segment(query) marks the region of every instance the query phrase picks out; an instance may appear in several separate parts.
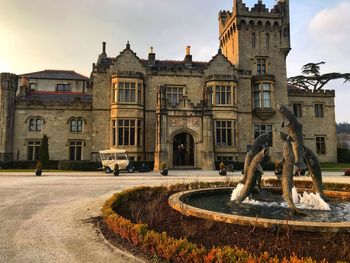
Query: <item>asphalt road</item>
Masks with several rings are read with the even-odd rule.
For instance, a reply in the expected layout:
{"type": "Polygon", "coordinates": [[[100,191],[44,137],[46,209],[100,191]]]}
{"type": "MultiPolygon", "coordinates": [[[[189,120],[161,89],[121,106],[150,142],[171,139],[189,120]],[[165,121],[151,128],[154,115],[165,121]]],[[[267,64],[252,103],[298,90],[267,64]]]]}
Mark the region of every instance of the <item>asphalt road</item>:
{"type": "MultiPolygon", "coordinates": [[[[0,172],[0,262],[14,262],[18,263],[41,262],[121,262],[142,262],[126,253],[110,246],[101,236],[93,223],[93,218],[100,215],[100,209],[106,199],[116,192],[129,188],[142,185],[167,185],[173,183],[177,183],[193,181],[219,181],[227,180],[226,177],[221,177],[214,171],[207,172],[197,171],[170,171],[170,176],[165,177],[155,173],[139,174],[141,173],[127,174],[122,173],[118,178],[101,172],[83,173],[45,173],[40,177],[36,177],[31,173],[8,173],[0,172]]],[[[337,181],[350,183],[350,177],[345,177],[334,173],[330,176],[324,175],[324,181],[337,181]]],[[[229,178],[233,180],[239,180],[242,176],[238,173],[229,173],[229,178]]],[[[268,174],[263,177],[274,176],[268,174]]]]}

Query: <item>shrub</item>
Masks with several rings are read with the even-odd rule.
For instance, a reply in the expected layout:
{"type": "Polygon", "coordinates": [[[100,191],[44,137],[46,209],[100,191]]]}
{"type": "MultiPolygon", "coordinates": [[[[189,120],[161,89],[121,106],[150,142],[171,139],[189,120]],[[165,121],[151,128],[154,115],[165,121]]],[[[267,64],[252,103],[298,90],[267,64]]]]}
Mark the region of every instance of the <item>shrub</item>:
{"type": "MultiPolygon", "coordinates": [[[[271,257],[267,251],[258,255],[254,255],[243,249],[228,246],[220,247],[214,247],[210,249],[191,243],[185,238],[178,239],[170,237],[165,232],[161,233],[156,232],[150,229],[147,225],[139,223],[135,224],[119,215],[116,212],[120,206],[124,204],[127,199],[136,199],[140,194],[145,193],[150,195],[158,191],[181,190],[186,190],[190,188],[192,184],[178,184],[167,188],[163,187],[141,187],[125,191],[121,193],[114,194],[111,198],[107,200],[102,208],[102,215],[105,222],[112,231],[133,245],[138,247],[142,251],[150,256],[162,258],[167,262],[203,262],[207,263],[214,262],[269,262],[273,263],[284,262],[316,262],[310,258],[301,259],[293,255],[288,259],[284,257],[281,261],[276,257],[271,257]]],[[[201,183],[197,182],[196,187],[207,187],[209,183],[201,183]]],[[[211,183],[214,185],[223,184],[221,183],[211,183]]]]}
{"type": "Polygon", "coordinates": [[[41,161],[38,161],[36,165],[36,169],[38,170],[42,170],[43,166],[41,161]]]}
{"type": "Polygon", "coordinates": [[[167,169],[167,166],[165,162],[162,162],[161,165],[161,169],[163,170],[167,169]]]}
{"type": "Polygon", "coordinates": [[[340,163],[350,163],[350,150],[348,149],[338,149],[340,148],[337,149],[338,161],[340,163]]]}
{"type": "Polygon", "coordinates": [[[39,150],[39,159],[42,164],[44,168],[48,168],[49,164],[49,152],[48,137],[45,135],[43,135],[43,139],[42,137],[41,142],[39,150]]]}
{"type": "Polygon", "coordinates": [[[222,161],[219,166],[220,171],[221,170],[224,170],[225,169],[225,165],[222,161]]]}

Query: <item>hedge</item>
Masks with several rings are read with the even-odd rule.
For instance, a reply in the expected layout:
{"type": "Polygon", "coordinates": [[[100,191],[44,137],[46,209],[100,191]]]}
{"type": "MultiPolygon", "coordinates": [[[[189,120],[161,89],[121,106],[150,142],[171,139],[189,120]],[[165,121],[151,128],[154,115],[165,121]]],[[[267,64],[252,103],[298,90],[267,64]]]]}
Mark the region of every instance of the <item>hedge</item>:
{"type": "MultiPolygon", "coordinates": [[[[126,200],[134,198],[142,191],[162,191],[173,190],[174,186],[171,186],[172,189],[163,187],[157,187],[153,188],[147,187],[141,187],[115,194],[109,199],[105,203],[102,209],[102,215],[105,223],[113,232],[121,237],[132,245],[139,248],[142,252],[150,256],[156,256],[163,259],[167,262],[204,262],[208,263],[213,262],[278,262],[317,262],[309,258],[305,259],[292,256],[288,259],[284,258],[281,260],[276,257],[272,257],[268,252],[264,252],[259,255],[254,255],[247,251],[236,247],[224,246],[215,246],[210,249],[195,244],[190,242],[185,238],[180,239],[176,239],[169,236],[165,232],[161,233],[156,232],[148,227],[148,225],[139,223],[135,224],[116,213],[116,211],[126,200]]],[[[183,185],[177,189],[189,188],[189,185],[183,185]]],[[[202,186],[198,182],[197,186],[202,186]]],[[[204,187],[209,186],[206,183],[204,187]]],[[[194,189],[192,184],[191,188],[194,189]]]]}
{"type": "Polygon", "coordinates": [[[340,163],[350,163],[350,150],[348,149],[338,149],[340,148],[337,149],[338,161],[340,163]]]}
{"type": "MultiPolygon", "coordinates": [[[[219,170],[219,166],[221,162],[223,162],[224,163],[226,167],[232,165],[235,171],[239,171],[244,169],[244,162],[231,161],[215,161],[215,169],[218,170],[219,170]]],[[[267,163],[263,163],[262,168],[263,166],[263,170],[268,171],[273,171],[275,168],[275,164],[271,162],[265,162],[267,163]]]]}

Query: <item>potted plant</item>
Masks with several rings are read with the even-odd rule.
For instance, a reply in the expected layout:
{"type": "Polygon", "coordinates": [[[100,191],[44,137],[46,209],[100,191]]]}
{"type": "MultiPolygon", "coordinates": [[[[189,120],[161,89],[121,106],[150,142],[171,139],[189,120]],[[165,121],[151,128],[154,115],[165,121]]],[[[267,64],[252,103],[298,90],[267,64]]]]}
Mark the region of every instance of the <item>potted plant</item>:
{"type": "Polygon", "coordinates": [[[117,163],[115,163],[114,167],[114,171],[113,172],[114,176],[119,176],[119,171],[120,173],[119,168],[119,164],[117,163]]]}
{"type": "Polygon", "coordinates": [[[41,176],[42,172],[42,165],[41,161],[38,161],[36,165],[36,167],[35,172],[36,176],[41,176]]]}
{"type": "Polygon", "coordinates": [[[165,162],[162,162],[161,165],[161,169],[160,173],[165,176],[168,175],[168,170],[167,166],[165,162]]]}
{"type": "Polygon", "coordinates": [[[224,163],[222,161],[219,166],[219,174],[225,176],[227,173],[227,171],[224,163]]]}

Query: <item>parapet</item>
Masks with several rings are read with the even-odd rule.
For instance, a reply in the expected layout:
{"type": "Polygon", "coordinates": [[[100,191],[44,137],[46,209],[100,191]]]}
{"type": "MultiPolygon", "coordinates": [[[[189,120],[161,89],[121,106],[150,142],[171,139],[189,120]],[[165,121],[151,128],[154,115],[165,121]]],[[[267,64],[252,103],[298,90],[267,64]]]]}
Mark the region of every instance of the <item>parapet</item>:
{"type": "Polygon", "coordinates": [[[288,96],[292,96],[309,97],[335,97],[335,90],[322,90],[314,91],[310,89],[296,89],[292,88],[294,89],[288,89],[288,96]]]}
{"type": "Polygon", "coordinates": [[[267,16],[274,17],[278,16],[285,15],[286,12],[288,12],[288,2],[290,1],[284,0],[285,1],[280,0],[276,3],[272,9],[268,9],[262,0],[258,0],[258,1],[250,10],[242,0],[236,0],[235,2],[236,6],[234,6],[234,13],[239,15],[256,16],[267,16]]]}

